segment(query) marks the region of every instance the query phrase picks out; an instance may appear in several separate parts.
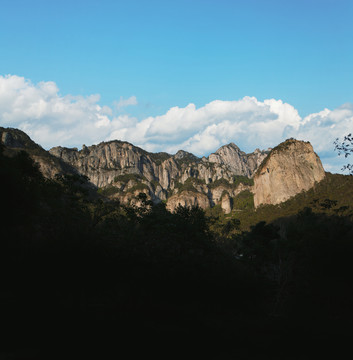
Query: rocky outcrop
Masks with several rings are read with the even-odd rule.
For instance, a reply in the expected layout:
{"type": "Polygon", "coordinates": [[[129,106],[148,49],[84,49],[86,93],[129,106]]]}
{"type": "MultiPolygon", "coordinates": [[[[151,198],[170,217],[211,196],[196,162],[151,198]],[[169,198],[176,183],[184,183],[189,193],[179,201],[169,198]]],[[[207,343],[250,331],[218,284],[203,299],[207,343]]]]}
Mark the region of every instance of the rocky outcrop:
{"type": "Polygon", "coordinates": [[[271,150],[263,151],[256,149],[253,153],[247,154],[242,151],[233,143],[223,146],[208,157],[199,158],[181,149],[174,155],[163,153],[150,153],[129,143],[116,140],[89,146],[83,145],[81,151],[76,148],[54,147],[48,152],[35,143],[21,130],[0,128],[0,141],[10,155],[22,150],[27,151],[38,164],[44,176],[51,178],[61,174],[75,174],[87,177],[91,185],[100,189],[105,196],[118,199],[125,204],[139,204],[138,200],[133,200],[141,191],[155,203],[166,200],[168,209],[173,210],[178,206],[199,206],[205,209],[219,204],[226,213],[232,211],[236,196],[245,190],[249,190],[254,193],[254,202],[256,207],[262,204],[277,204],[284,201],[302,191],[308,190],[325,176],[321,162],[309,143],[292,139],[288,140],[271,150]],[[253,176],[254,186],[251,184],[253,176]]]}
{"type": "Polygon", "coordinates": [[[207,184],[223,178],[232,183],[235,175],[251,176],[269,151],[256,151],[251,154],[245,154],[234,144],[225,145],[215,153],[206,158],[200,159],[190,153],[180,150],[173,156],[166,153],[149,153],[126,142],[116,141],[110,141],[87,147],[83,145],[82,149],[57,147],[51,149],[50,153],[76,168],[80,173],[88,177],[92,183],[99,187],[110,185],[116,176],[129,173],[142,175],[150,181],[158,181],[163,189],[171,188],[172,180],[177,180],[183,184],[190,176],[202,180],[207,184]]]}
{"type": "Polygon", "coordinates": [[[203,209],[206,209],[210,207],[210,203],[208,198],[205,194],[189,191],[184,191],[179,194],[171,196],[168,200],[167,203],[167,209],[172,212],[179,206],[181,206],[192,207],[197,206],[203,209]]]}
{"type": "MultiPolygon", "coordinates": [[[[236,176],[251,176],[263,158],[267,155],[268,151],[261,151],[257,150],[251,154],[245,154],[233,143],[222,147],[215,153],[201,159],[190,153],[180,150],[174,155],[163,153],[150,153],[129,143],[120,141],[110,141],[88,147],[84,145],[82,149],[57,147],[51,149],[50,153],[58,158],[74,167],[79,173],[88,177],[93,184],[100,188],[108,186],[122,186],[116,182],[119,177],[129,175],[134,176],[145,184],[149,189],[149,197],[155,202],[165,200],[172,195],[178,195],[180,184],[185,184],[191,179],[195,179],[194,187],[196,191],[205,195],[212,206],[220,202],[223,189],[218,193],[212,185],[219,180],[223,180],[231,186],[234,182],[236,176]]],[[[180,202],[186,201],[185,194],[180,198],[180,202]]],[[[175,196],[172,201],[177,201],[175,196]]],[[[233,196],[230,191],[228,195],[233,196]]],[[[188,203],[193,203],[191,199],[188,203]]]]}
{"type": "Polygon", "coordinates": [[[240,183],[235,186],[231,184],[222,184],[218,186],[210,186],[194,183],[191,189],[190,185],[190,181],[188,181],[187,190],[179,189],[175,189],[172,196],[167,199],[167,207],[173,212],[177,206],[181,204],[189,204],[188,206],[193,206],[191,204],[196,204],[204,209],[218,205],[220,205],[224,212],[228,214],[232,211],[234,202],[233,199],[239,194],[245,190],[251,190],[251,186],[240,183]],[[207,197],[208,201],[205,201],[207,197]]]}
{"type": "Polygon", "coordinates": [[[1,131],[1,143],[6,146],[10,148],[16,148],[21,149],[25,148],[25,144],[30,142],[31,141],[29,137],[28,136],[25,140],[25,135],[21,136],[21,134],[14,129],[9,129],[12,131],[6,131],[6,129],[2,128],[1,131]]]}
{"type": "Polygon", "coordinates": [[[45,150],[39,145],[32,141],[29,136],[20,130],[12,128],[4,128],[0,127],[0,137],[1,143],[5,148],[5,153],[11,157],[20,151],[26,151],[35,162],[39,165],[39,169],[45,177],[53,179],[58,175],[69,174],[78,174],[75,168],[54,156],[45,150]]]}
{"type": "Polygon", "coordinates": [[[254,177],[254,205],[256,207],[262,204],[278,204],[294,196],[302,191],[306,191],[313,187],[315,183],[321,181],[326,175],[319,157],[315,153],[310,143],[293,139],[288,139],[273,149],[258,169],[254,177]]]}
{"type": "Polygon", "coordinates": [[[143,201],[141,200],[140,195],[141,193],[146,195],[146,199],[150,200],[151,199],[149,190],[145,188],[146,189],[138,189],[133,191],[129,191],[118,194],[113,195],[112,197],[113,199],[117,199],[121,202],[120,203],[125,205],[132,206],[140,207],[143,205],[143,201]]]}
{"type": "Polygon", "coordinates": [[[225,214],[229,214],[232,210],[232,198],[228,195],[230,194],[226,193],[222,196],[221,203],[221,207],[225,214]]]}
{"type": "Polygon", "coordinates": [[[118,141],[114,141],[88,147],[84,145],[80,151],[76,148],[70,148],[58,147],[52,148],[49,152],[53,155],[74,167],[83,175],[87,176],[92,183],[98,187],[103,187],[113,183],[115,177],[125,174],[137,174],[145,176],[150,181],[154,180],[154,164],[149,156],[142,149],[135,147],[131,144],[118,141]]]}
{"type": "Polygon", "coordinates": [[[249,177],[252,177],[254,173],[258,167],[267,155],[269,151],[261,151],[257,148],[254,153],[247,154],[240,150],[238,146],[231,142],[230,144],[223,146],[214,153],[209,156],[208,160],[215,163],[225,165],[233,174],[237,175],[241,175],[249,177]]]}

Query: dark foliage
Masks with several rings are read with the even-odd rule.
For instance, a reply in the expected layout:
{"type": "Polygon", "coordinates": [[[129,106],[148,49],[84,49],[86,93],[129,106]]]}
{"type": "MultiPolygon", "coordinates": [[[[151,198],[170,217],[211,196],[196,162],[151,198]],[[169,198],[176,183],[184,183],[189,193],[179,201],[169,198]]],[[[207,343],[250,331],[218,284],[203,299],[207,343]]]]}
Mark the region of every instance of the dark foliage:
{"type": "Polygon", "coordinates": [[[0,353],[3,358],[18,359],[105,358],[131,358],[151,355],[163,358],[192,358],[289,359],[317,358],[332,351],[335,356],[349,338],[353,317],[351,306],[353,299],[352,283],[353,227],[348,217],[334,211],[340,204],[331,199],[316,201],[317,207],[326,212],[319,213],[307,208],[297,214],[277,219],[271,223],[260,222],[248,231],[240,233],[240,220],[229,218],[207,217],[201,208],[179,208],[172,214],[166,210],[163,203],[153,207],[144,194],[140,194],[141,208],[127,207],[113,201],[105,201],[90,196],[85,185],[86,179],[74,176],[62,177],[54,181],[45,180],[26,153],[21,152],[11,158],[0,155],[0,178],[3,191],[2,204],[0,259],[1,286],[0,290],[1,328],[6,335],[2,339],[0,353]]]}
{"type": "MultiPolygon", "coordinates": [[[[353,153],[353,137],[351,133],[344,137],[343,143],[337,138],[334,143],[335,147],[336,148],[334,149],[338,151],[338,155],[340,155],[344,154],[345,158],[346,158],[353,153]]],[[[350,175],[353,175],[353,164],[347,164],[343,166],[342,171],[348,170],[350,175]]]]}

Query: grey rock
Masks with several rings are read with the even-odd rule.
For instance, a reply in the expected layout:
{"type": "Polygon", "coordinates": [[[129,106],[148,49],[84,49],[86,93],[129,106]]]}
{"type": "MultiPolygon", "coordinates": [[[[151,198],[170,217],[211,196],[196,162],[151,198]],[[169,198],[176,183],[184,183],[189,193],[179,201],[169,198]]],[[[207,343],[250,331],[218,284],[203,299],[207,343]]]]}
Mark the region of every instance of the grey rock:
{"type": "Polygon", "coordinates": [[[52,178],[59,174],[78,174],[86,176],[92,185],[101,188],[114,185],[118,191],[112,196],[127,204],[138,205],[139,201],[135,199],[139,192],[143,192],[155,203],[166,200],[168,209],[173,211],[178,205],[208,207],[220,204],[223,210],[228,214],[232,209],[233,198],[242,191],[249,190],[254,193],[255,206],[262,204],[276,204],[285,200],[303,190],[307,190],[325,176],[320,159],[314,152],[310,144],[291,139],[273,149],[261,150],[257,149],[248,155],[233,143],[223,146],[214,153],[200,159],[191,153],[181,150],[174,155],[163,153],[150,153],[129,143],[116,140],[89,146],[83,145],[81,150],[56,146],[48,152],[35,143],[21,130],[0,128],[0,139],[7,152],[13,152],[24,150],[38,163],[44,176],[52,178]],[[235,177],[240,175],[255,179],[253,187],[241,183],[234,187],[235,177]]]}
{"type": "Polygon", "coordinates": [[[254,205],[257,207],[262,204],[278,204],[294,196],[302,191],[306,191],[313,187],[316,182],[320,182],[325,176],[325,172],[320,159],[314,151],[310,143],[293,139],[289,139],[280,144],[269,153],[268,157],[264,160],[254,176],[254,205]]]}

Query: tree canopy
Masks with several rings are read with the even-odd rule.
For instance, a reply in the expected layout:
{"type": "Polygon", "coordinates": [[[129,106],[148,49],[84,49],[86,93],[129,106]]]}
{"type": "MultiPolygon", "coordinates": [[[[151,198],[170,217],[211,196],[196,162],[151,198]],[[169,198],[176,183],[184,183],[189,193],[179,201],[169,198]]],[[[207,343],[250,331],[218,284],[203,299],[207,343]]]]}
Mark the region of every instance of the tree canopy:
{"type": "MultiPolygon", "coordinates": [[[[334,142],[335,146],[335,150],[338,151],[338,155],[342,155],[343,154],[346,158],[352,154],[353,152],[353,137],[351,133],[347,135],[346,135],[341,143],[338,137],[334,142]]],[[[349,164],[344,165],[342,169],[343,171],[348,170],[349,174],[353,176],[353,164],[349,164]]]]}

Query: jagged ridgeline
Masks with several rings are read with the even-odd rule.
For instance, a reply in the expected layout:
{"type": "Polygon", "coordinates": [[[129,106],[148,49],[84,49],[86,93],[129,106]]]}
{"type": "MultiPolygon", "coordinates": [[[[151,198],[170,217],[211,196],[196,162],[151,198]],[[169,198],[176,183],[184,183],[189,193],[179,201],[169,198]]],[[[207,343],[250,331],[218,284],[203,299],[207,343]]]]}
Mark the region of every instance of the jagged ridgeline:
{"type": "Polygon", "coordinates": [[[198,206],[205,209],[219,205],[226,214],[237,208],[237,204],[252,203],[256,207],[262,204],[276,204],[286,200],[304,190],[308,190],[326,176],[320,160],[309,143],[290,139],[273,149],[263,150],[256,149],[253,153],[247,154],[239,149],[234,143],[226,144],[209,156],[201,158],[182,150],[173,155],[164,152],[150,153],[127,142],[115,140],[90,146],[83,145],[82,150],[58,146],[46,151],[34,142],[21,130],[0,128],[2,142],[9,151],[26,150],[39,165],[44,176],[52,178],[59,174],[77,174],[87,177],[92,185],[96,187],[101,195],[119,200],[123,204],[138,205],[139,201],[137,196],[142,193],[155,203],[164,201],[171,212],[179,206],[198,206]]]}

